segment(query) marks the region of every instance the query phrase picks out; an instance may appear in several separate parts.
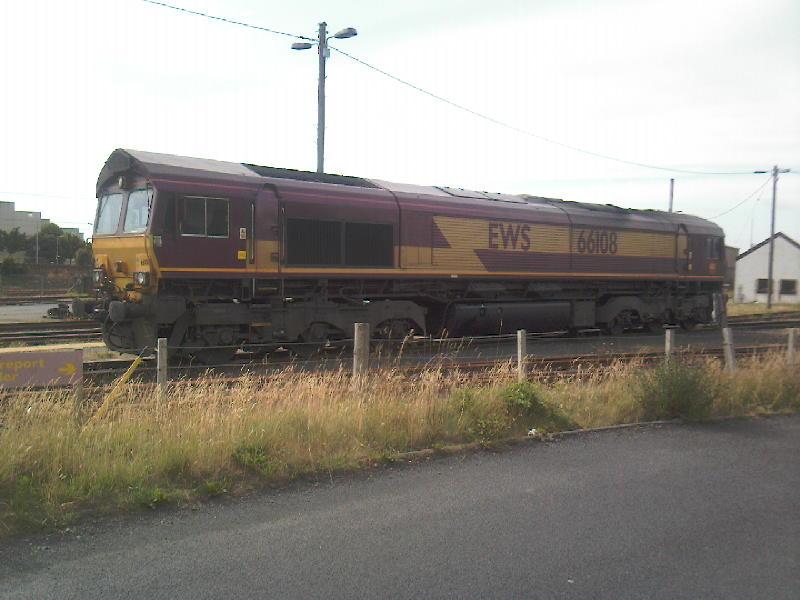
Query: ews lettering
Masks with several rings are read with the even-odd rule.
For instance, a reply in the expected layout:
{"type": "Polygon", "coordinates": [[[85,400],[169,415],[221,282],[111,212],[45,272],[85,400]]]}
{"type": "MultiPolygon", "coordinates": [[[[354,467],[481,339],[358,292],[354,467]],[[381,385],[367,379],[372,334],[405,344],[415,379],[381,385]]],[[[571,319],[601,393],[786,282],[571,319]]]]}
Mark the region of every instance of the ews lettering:
{"type": "Polygon", "coordinates": [[[494,223],[489,223],[488,230],[488,247],[491,249],[516,250],[529,251],[531,247],[530,230],[530,226],[526,224],[502,223],[494,223]]]}

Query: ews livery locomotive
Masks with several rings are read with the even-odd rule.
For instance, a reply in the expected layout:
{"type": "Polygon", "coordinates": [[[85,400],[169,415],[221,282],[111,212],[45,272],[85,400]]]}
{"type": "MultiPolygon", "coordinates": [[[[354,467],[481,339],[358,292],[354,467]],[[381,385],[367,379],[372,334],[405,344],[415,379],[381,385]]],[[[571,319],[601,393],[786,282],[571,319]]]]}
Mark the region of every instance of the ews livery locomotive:
{"type": "Polygon", "coordinates": [[[535,197],[393,183],[377,180],[117,149],[107,159],[97,182],[98,204],[93,238],[95,285],[102,299],[96,312],[110,349],[133,351],[154,346],[158,337],[166,337],[170,346],[205,360],[223,360],[239,348],[268,351],[288,342],[320,343],[350,337],[354,322],[368,322],[375,337],[400,338],[409,334],[468,335],[600,327],[612,333],[673,323],[688,327],[711,320],[714,294],[720,294],[724,270],[723,233],[717,225],[690,215],[628,209],[535,197]]]}

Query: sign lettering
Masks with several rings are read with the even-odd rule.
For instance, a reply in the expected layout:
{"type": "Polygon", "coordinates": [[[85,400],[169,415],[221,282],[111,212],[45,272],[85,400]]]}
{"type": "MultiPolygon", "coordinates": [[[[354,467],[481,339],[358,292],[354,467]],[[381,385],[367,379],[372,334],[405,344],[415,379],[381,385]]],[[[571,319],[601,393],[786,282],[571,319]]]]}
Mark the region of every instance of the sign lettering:
{"type": "Polygon", "coordinates": [[[63,350],[59,351],[29,351],[0,353],[0,389],[5,389],[35,386],[54,386],[73,385],[81,380],[82,375],[83,357],[82,350],[63,350]]]}
{"type": "Polygon", "coordinates": [[[488,226],[488,248],[493,249],[514,250],[529,251],[531,247],[530,225],[526,224],[490,222],[488,226]]]}

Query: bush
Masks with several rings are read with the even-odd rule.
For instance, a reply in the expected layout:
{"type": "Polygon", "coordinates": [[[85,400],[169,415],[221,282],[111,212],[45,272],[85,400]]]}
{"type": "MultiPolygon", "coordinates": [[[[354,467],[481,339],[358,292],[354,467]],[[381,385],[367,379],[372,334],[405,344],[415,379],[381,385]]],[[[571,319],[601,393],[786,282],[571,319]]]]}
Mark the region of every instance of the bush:
{"type": "Polygon", "coordinates": [[[642,374],[637,392],[637,399],[641,406],[643,420],[673,419],[678,418],[691,421],[708,419],[714,399],[713,389],[703,369],[682,365],[675,361],[670,361],[642,374]]]}
{"type": "Polygon", "coordinates": [[[12,257],[8,256],[0,263],[0,274],[5,275],[15,275],[24,274],[26,270],[25,265],[16,261],[12,257]]]}
{"type": "Polygon", "coordinates": [[[501,392],[507,411],[512,419],[528,428],[533,428],[547,432],[560,431],[575,428],[575,424],[560,411],[543,401],[543,392],[540,387],[530,382],[523,382],[509,385],[501,392]]]}

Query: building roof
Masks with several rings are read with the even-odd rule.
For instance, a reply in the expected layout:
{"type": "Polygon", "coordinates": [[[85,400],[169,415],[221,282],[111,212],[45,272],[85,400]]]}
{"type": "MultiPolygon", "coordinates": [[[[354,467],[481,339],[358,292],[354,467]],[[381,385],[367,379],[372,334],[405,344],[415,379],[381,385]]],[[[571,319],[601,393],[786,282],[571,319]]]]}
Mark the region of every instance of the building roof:
{"type": "MultiPolygon", "coordinates": [[[[737,255],[737,261],[750,254],[756,251],[767,244],[768,244],[771,238],[769,237],[757,244],[741,254],[737,255]]],[[[782,232],[776,232],[773,237],[777,240],[778,238],[782,238],[800,250],[800,244],[782,232]]]]}

